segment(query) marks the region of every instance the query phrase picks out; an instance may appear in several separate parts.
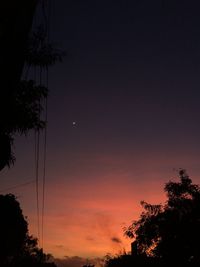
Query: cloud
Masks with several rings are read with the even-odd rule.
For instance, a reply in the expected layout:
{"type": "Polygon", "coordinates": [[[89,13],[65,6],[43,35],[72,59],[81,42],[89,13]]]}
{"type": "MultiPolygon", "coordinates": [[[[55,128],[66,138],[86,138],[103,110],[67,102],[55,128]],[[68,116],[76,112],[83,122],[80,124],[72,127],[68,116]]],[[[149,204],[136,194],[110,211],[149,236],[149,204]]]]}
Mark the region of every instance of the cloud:
{"type": "Polygon", "coordinates": [[[112,237],[111,240],[112,242],[117,243],[122,243],[122,241],[117,237],[112,237]]]}
{"type": "Polygon", "coordinates": [[[96,266],[94,267],[98,267],[102,266],[103,259],[101,258],[95,258],[88,260],[88,259],[77,256],[70,257],[66,255],[64,259],[54,259],[54,261],[58,267],[80,267],[86,264],[93,264],[96,266]]]}
{"type": "Polygon", "coordinates": [[[95,241],[95,238],[91,237],[92,236],[87,236],[86,239],[88,241],[95,241]]]}

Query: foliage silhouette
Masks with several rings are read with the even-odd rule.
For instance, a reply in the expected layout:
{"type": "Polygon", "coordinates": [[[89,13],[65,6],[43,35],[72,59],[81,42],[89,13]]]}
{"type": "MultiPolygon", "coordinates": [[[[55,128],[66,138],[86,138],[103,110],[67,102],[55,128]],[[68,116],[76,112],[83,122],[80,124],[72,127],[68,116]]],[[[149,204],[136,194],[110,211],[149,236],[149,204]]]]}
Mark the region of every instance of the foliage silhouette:
{"type": "Polygon", "coordinates": [[[151,256],[157,258],[162,259],[163,262],[176,262],[180,264],[200,263],[199,246],[198,246],[200,238],[200,188],[198,185],[192,184],[192,181],[187,174],[186,171],[181,169],[179,173],[180,182],[174,182],[170,181],[166,184],[164,189],[168,199],[164,205],[152,205],[145,202],[141,202],[144,210],[140,216],[139,220],[133,222],[129,227],[125,229],[125,235],[135,239],[132,245],[133,249],[133,254],[135,253],[141,255],[151,256]]]}
{"type": "Polygon", "coordinates": [[[11,0],[12,4],[2,3],[2,10],[13,15],[8,18],[3,12],[0,12],[0,27],[2,30],[0,33],[1,41],[0,54],[2,54],[1,60],[2,78],[4,89],[0,92],[1,99],[3,102],[0,106],[0,119],[1,123],[0,128],[0,170],[6,166],[10,167],[10,165],[14,163],[15,159],[12,148],[16,133],[25,134],[30,130],[33,129],[39,130],[45,127],[45,121],[41,119],[42,105],[44,98],[46,98],[48,93],[47,88],[31,80],[20,80],[25,62],[29,69],[31,66],[42,68],[46,68],[54,64],[58,61],[61,61],[63,54],[47,41],[48,30],[47,29],[47,25],[40,26],[30,35],[32,21],[35,10],[39,0],[31,0],[27,2],[26,0],[15,1],[11,0]]]}
{"type": "Polygon", "coordinates": [[[141,204],[144,210],[141,214],[139,219],[132,222],[132,224],[124,229],[125,235],[131,238],[135,238],[132,244],[132,251],[131,255],[125,254],[110,258],[106,261],[106,267],[139,266],[167,266],[171,265],[184,266],[196,266],[200,264],[199,244],[200,236],[200,187],[192,182],[185,170],[180,169],[179,174],[179,182],[170,181],[165,185],[164,190],[167,195],[167,200],[164,205],[153,205],[142,201],[141,204]]]}
{"type": "Polygon", "coordinates": [[[0,262],[3,263],[7,262],[9,259],[13,257],[20,252],[23,246],[26,239],[28,229],[27,222],[26,222],[21,209],[18,202],[17,202],[15,197],[12,195],[0,195],[0,211],[1,215],[0,226],[0,262]]]}
{"type": "Polygon", "coordinates": [[[14,158],[11,147],[14,139],[14,135],[16,132],[16,128],[18,121],[16,121],[11,131],[11,123],[14,119],[16,110],[15,100],[16,102],[16,93],[21,88],[20,81],[25,61],[25,53],[28,43],[28,36],[31,29],[32,22],[34,13],[39,0],[31,0],[27,2],[26,0],[20,0],[18,1],[13,0],[9,1],[2,1],[0,15],[0,55],[1,59],[0,63],[1,77],[1,84],[0,97],[1,101],[0,108],[0,119],[1,123],[0,128],[0,170],[14,162],[14,158]]]}
{"type": "Polygon", "coordinates": [[[64,54],[63,52],[55,48],[53,44],[49,43],[46,42],[46,29],[41,25],[37,27],[37,28],[32,34],[29,39],[25,55],[25,60],[28,66],[35,66],[46,67],[54,65],[57,61],[62,61],[64,54]]]}
{"type": "Polygon", "coordinates": [[[30,236],[28,232],[28,223],[24,217],[19,203],[14,195],[9,194],[7,195],[0,195],[0,211],[1,215],[0,226],[0,266],[5,267],[23,267],[27,266],[32,267],[56,267],[55,263],[49,262],[50,256],[43,253],[42,249],[39,249],[37,245],[37,240],[30,236]]]}

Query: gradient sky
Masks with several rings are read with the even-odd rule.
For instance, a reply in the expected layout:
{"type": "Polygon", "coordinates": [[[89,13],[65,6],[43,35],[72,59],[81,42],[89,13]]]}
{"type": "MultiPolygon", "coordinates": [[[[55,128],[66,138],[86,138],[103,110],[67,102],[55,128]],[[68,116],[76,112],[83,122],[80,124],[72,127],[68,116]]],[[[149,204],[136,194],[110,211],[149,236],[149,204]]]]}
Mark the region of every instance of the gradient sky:
{"type": "MultiPolygon", "coordinates": [[[[130,251],[130,240],[124,239],[122,228],[124,224],[129,225],[132,219],[137,219],[140,212],[140,199],[155,203],[164,201],[163,185],[170,179],[176,179],[178,168],[185,168],[195,183],[200,183],[200,140],[200,21],[198,1],[179,1],[115,0],[100,1],[61,0],[52,2],[51,31],[51,40],[67,52],[62,64],[59,63],[50,70],[49,90],[47,168],[44,249],[60,258],[66,256],[99,257],[125,249],[130,251]]],[[[34,179],[34,137],[32,133],[26,138],[18,136],[15,144],[16,160],[15,166],[9,170],[5,169],[1,173],[0,185],[2,190],[34,179]]],[[[25,214],[28,218],[31,233],[37,236],[35,184],[33,184],[7,191],[17,195],[25,214]]]]}

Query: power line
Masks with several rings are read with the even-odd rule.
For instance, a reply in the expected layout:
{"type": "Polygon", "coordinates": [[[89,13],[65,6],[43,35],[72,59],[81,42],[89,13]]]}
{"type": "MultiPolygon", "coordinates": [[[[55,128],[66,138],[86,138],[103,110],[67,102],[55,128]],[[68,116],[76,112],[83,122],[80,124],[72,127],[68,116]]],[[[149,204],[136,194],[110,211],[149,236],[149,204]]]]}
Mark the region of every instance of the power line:
{"type": "MultiPolygon", "coordinates": [[[[48,101],[46,97],[45,104],[45,122],[44,137],[44,149],[43,166],[43,175],[42,192],[42,225],[42,247],[44,246],[43,241],[44,243],[44,220],[45,202],[45,195],[46,177],[46,164],[47,146],[47,128],[48,110],[48,101]]],[[[47,66],[46,75],[46,79],[47,87],[48,89],[48,68],[47,66]]]]}
{"type": "MultiPolygon", "coordinates": [[[[45,119],[44,138],[44,145],[43,150],[44,148],[43,167],[42,187],[42,208],[41,227],[41,236],[42,248],[44,248],[44,224],[45,204],[45,197],[46,177],[46,165],[47,145],[47,130],[48,110],[48,98],[46,98],[45,101],[45,119]]],[[[49,39],[50,23],[51,1],[52,0],[50,0],[47,2],[43,0],[43,15],[46,33],[46,42],[49,43],[49,39]]],[[[46,69],[45,85],[48,90],[49,87],[49,71],[48,66],[47,64],[45,71],[46,69]]]]}
{"type": "MultiPolygon", "coordinates": [[[[44,108],[44,119],[45,125],[44,130],[44,134],[42,137],[40,129],[35,129],[35,188],[36,198],[37,220],[38,244],[43,246],[44,234],[44,225],[45,203],[45,198],[46,176],[46,167],[47,133],[48,101],[45,97],[44,108]],[[39,181],[41,177],[41,185],[39,181]],[[43,142],[43,148],[41,147],[43,142]],[[43,160],[41,154],[43,154],[43,160]]],[[[40,44],[48,45],[49,43],[50,16],[51,8],[51,0],[48,1],[44,0],[40,0],[40,8],[41,13],[37,13],[34,20],[34,28],[37,28],[37,24],[40,23],[44,28],[44,36],[38,42],[45,42],[40,44]]],[[[48,90],[49,84],[49,75],[48,66],[43,66],[45,65],[41,64],[33,66],[33,73],[35,82],[42,86],[42,83],[48,90]]],[[[39,103],[39,116],[41,116],[42,109],[40,109],[42,103],[39,103]]],[[[27,73],[28,76],[28,70],[27,73]]]]}
{"type": "Polygon", "coordinates": [[[31,180],[27,182],[23,183],[10,187],[6,188],[2,190],[0,190],[0,193],[8,192],[8,191],[18,188],[22,187],[35,183],[35,179],[33,180],[31,180]]]}
{"type": "Polygon", "coordinates": [[[40,133],[39,128],[36,133],[36,141],[35,139],[36,145],[36,175],[35,183],[36,185],[36,198],[37,214],[37,219],[38,235],[38,244],[40,241],[40,219],[39,202],[39,162],[40,146],[40,133]]]}

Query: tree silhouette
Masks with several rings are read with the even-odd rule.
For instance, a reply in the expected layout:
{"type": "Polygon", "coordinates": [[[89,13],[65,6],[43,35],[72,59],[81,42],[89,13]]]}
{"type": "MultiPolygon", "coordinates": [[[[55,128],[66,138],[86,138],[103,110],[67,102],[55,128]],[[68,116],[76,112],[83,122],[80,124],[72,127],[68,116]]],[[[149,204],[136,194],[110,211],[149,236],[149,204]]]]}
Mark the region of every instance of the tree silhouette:
{"type": "Polygon", "coordinates": [[[16,199],[13,195],[0,195],[0,212],[1,216],[0,223],[0,261],[1,263],[5,263],[9,261],[11,259],[17,254],[19,254],[23,246],[26,239],[27,235],[28,228],[27,223],[22,213],[22,211],[16,199]]]}
{"type": "Polygon", "coordinates": [[[19,203],[14,195],[9,194],[7,195],[0,195],[0,213],[1,217],[0,222],[0,266],[3,267],[40,267],[56,267],[54,263],[49,262],[50,256],[43,253],[42,249],[38,248],[37,244],[37,240],[30,236],[28,232],[28,224],[23,214],[19,203]]]}
{"type": "Polygon", "coordinates": [[[16,104],[17,92],[19,92],[21,75],[25,61],[25,56],[28,44],[28,36],[31,29],[32,22],[34,13],[39,0],[29,0],[31,1],[22,0],[16,1],[14,0],[8,1],[1,1],[0,8],[0,59],[1,80],[0,101],[1,99],[0,108],[0,119],[1,123],[0,128],[0,170],[7,165],[9,166],[14,160],[11,148],[18,121],[16,120],[13,126],[12,125],[16,114],[16,104]],[[11,132],[11,125],[13,127],[11,132]]]}
{"type": "Polygon", "coordinates": [[[34,129],[39,130],[45,126],[45,121],[41,119],[42,107],[43,100],[47,97],[47,88],[40,83],[36,85],[36,81],[30,80],[22,80],[22,73],[25,62],[28,66],[28,70],[31,65],[40,69],[53,65],[56,61],[61,60],[63,54],[52,46],[47,40],[48,31],[46,25],[41,25],[31,34],[31,27],[34,13],[39,0],[28,0],[30,1],[21,0],[17,1],[11,0],[11,3],[4,0],[1,4],[0,21],[0,35],[1,39],[0,46],[1,63],[0,61],[1,73],[1,78],[2,90],[0,90],[0,100],[1,98],[0,110],[0,171],[6,166],[10,166],[14,162],[15,158],[11,148],[16,134],[26,134],[29,130],[34,129]]]}
{"type": "Polygon", "coordinates": [[[141,203],[144,209],[144,210],[140,216],[139,220],[134,221],[130,226],[125,229],[125,235],[136,240],[132,244],[132,254],[135,255],[146,255],[145,256],[157,259],[163,263],[176,263],[180,265],[189,264],[199,264],[200,262],[199,246],[200,234],[200,187],[192,183],[192,181],[187,174],[186,171],[181,169],[179,173],[180,182],[174,182],[170,181],[166,184],[164,189],[167,195],[167,202],[163,205],[152,205],[142,201],[141,203]]]}

